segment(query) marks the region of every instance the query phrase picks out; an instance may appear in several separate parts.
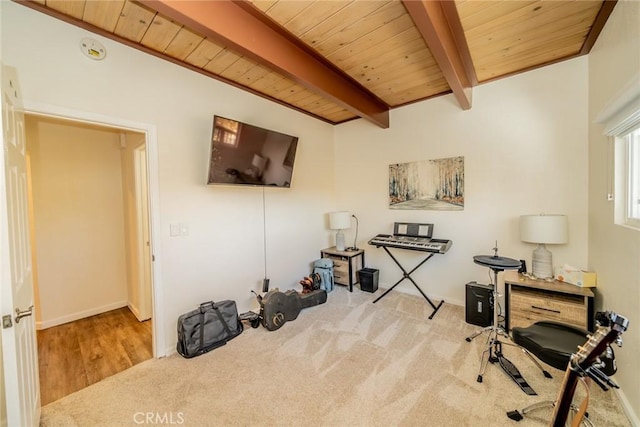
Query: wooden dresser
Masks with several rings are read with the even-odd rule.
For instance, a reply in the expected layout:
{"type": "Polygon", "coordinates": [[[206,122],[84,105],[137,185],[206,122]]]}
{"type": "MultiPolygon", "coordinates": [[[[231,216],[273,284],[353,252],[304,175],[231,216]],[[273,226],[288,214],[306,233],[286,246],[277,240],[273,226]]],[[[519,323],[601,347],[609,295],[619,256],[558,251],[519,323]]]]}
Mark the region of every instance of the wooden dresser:
{"type": "Polygon", "coordinates": [[[594,294],[591,288],[583,288],[563,282],[532,279],[519,274],[515,271],[509,271],[504,273],[506,314],[505,318],[505,327],[509,331],[514,327],[525,327],[537,321],[548,320],[569,324],[593,331],[594,327],[594,294]]]}

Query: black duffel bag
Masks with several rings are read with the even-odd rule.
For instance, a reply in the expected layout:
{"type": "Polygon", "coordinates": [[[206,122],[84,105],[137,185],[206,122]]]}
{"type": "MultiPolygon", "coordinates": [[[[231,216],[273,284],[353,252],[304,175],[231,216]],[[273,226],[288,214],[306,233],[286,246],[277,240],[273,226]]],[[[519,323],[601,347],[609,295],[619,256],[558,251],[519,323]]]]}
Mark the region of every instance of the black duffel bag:
{"type": "Polygon", "coordinates": [[[185,358],[191,358],[205,353],[226,344],[226,342],[239,335],[243,330],[243,325],[239,318],[235,301],[225,300],[216,303],[212,301],[200,304],[199,308],[179,316],[177,324],[178,339],[177,346],[177,352],[185,358]]]}

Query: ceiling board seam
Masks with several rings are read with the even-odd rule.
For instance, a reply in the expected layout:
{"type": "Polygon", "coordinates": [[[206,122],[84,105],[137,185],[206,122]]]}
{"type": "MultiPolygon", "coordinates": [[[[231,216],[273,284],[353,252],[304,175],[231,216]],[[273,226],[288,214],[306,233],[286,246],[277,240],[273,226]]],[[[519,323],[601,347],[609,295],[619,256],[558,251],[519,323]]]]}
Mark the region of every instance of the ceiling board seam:
{"type": "Polygon", "coordinates": [[[333,12],[326,17],[324,17],[322,21],[318,21],[315,25],[313,25],[306,30],[307,31],[302,32],[297,36],[301,38],[310,32],[314,29],[318,27],[321,23],[326,21],[330,19],[340,13],[351,5],[355,3],[353,2],[345,4],[342,8],[341,8],[333,12]]]}
{"type": "MultiPolygon", "coordinates": [[[[319,37],[311,37],[308,35],[322,25],[331,20],[337,13],[328,17],[306,32],[299,38],[319,52],[318,47],[328,42],[334,36],[352,27],[359,22],[380,11],[383,7],[387,6],[390,2],[379,2],[379,6],[361,17],[345,25],[334,26],[332,30],[319,34],[319,37]],[[317,41],[318,38],[322,39],[318,44],[317,41]],[[310,40],[306,39],[310,37],[310,40]]],[[[353,1],[340,11],[347,10],[352,7],[356,7],[357,1],[353,1]]],[[[373,4],[378,4],[377,2],[373,4]]]]}
{"type": "MultiPolygon", "coordinates": [[[[323,56],[328,57],[334,55],[342,50],[346,49],[375,32],[380,30],[382,27],[377,25],[376,27],[364,33],[359,34],[357,38],[350,39],[349,43],[341,43],[336,49],[332,51],[326,50],[321,51],[323,56]]],[[[406,19],[407,13],[401,14],[395,17],[389,21],[385,22],[385,25],[392,25],[396,21],[402,19],[406,19]]],[[[351,28],[369,16],[373,15],[373,13],[368,15],[362,19],[345,28],[346,29],[351,28]]],[[[314,46],[316,48],[323,45],[321,44],[314,46]]]]}
{"type": "MultiPolygon", "coordinates": [[[[524,21],[533,19],[537,19],[542,15],[553,12],[556,8],[560,8],[566,4],[560,1],[551,1],[549,2],[538,2],[531,4],[527,4],[520,8],[513,10],[506,14],[500,16],[500,23],[496,24],[496,19],[490,19],[470,28],[464,26],[466,33],[473,34],[484,35],[495,31],[495,27],[508,26],[515,21],[516,22],[524,21]],[[537,3],[544,5],[543,9],[541,5],[538,9],[531,10],[532,5],[537,3]],[[535,15],[531,15],[532,11],[537,13],[535,15]],[[542,10],[543,11],[538,13],[538,10],[542,10]]],[[[461,19],[462,24],[466,19],[466,17],[461,19]]]]}

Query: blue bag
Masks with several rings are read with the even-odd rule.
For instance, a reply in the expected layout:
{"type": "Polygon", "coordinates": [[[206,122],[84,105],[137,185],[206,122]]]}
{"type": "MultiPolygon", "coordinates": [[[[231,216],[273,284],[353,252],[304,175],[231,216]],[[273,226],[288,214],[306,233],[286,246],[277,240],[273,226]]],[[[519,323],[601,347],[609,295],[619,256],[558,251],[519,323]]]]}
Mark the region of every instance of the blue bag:
{"type": "Polygon", "coordinates": [[[332,291],[334,287],[334,280],[333,261],[329,258],[322,258],[315,261],[313,265],[313,273],[319,273],[321,278],[321,283],[320,288],[328,292],[332,291]]]}

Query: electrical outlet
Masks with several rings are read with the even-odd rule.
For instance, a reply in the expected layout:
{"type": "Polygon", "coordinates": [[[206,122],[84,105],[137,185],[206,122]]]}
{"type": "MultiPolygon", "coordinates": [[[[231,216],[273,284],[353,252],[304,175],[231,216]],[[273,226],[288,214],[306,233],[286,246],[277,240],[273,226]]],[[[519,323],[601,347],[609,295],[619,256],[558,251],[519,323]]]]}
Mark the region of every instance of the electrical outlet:
{"type": "Polygon", "coordinates": [[[172,223],[174,224],[170,224],[170,237],[184,236],[188,236],[189,234],[189,225],[186,223],[172,223]]]}

